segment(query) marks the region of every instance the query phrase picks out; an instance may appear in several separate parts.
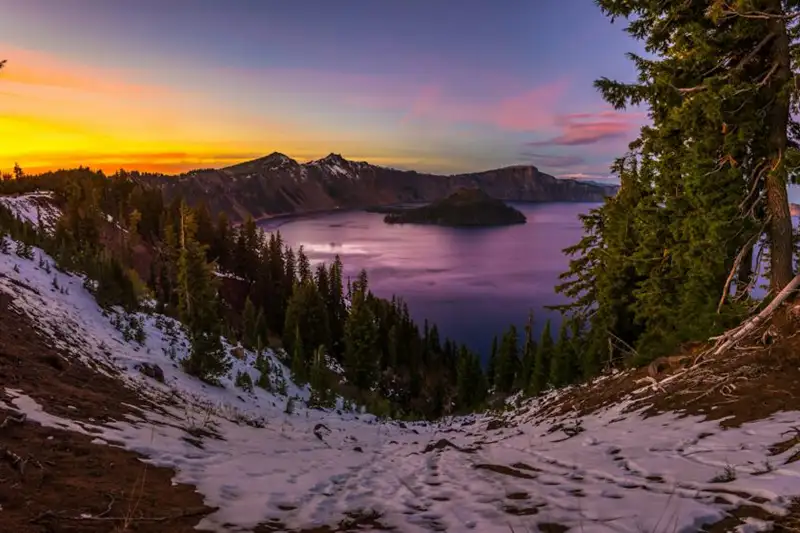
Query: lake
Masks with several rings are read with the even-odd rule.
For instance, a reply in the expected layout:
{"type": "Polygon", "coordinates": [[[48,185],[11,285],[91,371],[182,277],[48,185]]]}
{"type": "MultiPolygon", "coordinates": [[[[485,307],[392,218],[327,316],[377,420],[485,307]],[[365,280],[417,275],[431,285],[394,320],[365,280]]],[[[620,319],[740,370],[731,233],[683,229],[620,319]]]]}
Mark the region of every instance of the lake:
{"type": "Polygon", "coordinates": [[[382,214],[351,211],[302,218],[267,221],[260,226],[269,231],[279,230],[287,244],[296,249],[302,246],[312,262],[330,262],[337,253],[342,257],[345,275],[354,278],[362,268],[368,271],[371,290],[377,295],[389,299],[394,293],[406,301],[413,318],[421,325],[426,318],[437,325],[442,335],[463,343],[484,355],[488,354],[493,336],[501,334],[512,322],[522,329],[531,308],[537,318],[537,330],[543,328],[545,316],[558,323],[559,314],[543,308],[564,301],[554,290],[559,274],[566,270],[569,262],[562,249],[581,240],[583,230],[577,216],[598,205],[593,203],[511,203],[527,216],[527,224],[492,228],[452,228],[433,226],[384,224],[382,214]]]}

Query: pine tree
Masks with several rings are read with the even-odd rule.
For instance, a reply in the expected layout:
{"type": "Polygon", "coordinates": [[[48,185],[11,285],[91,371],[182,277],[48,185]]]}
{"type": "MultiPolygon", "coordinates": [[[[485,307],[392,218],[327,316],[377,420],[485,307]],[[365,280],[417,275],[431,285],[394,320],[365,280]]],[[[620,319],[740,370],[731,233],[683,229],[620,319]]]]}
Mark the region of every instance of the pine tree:
{"type": "Polygon", "coordinates": [[[498,347],[498,340],[496,334],[493,338],[490,353],[486,374],[488,383],[490,386],[494,386],[497,365],[498,347]]]}
{"type": "Polygon", "coordinates": [[[475,383],[473,372],[471,356],[467,350],[463,345],[458,353],[457,376],[457,402],[459,406],[467,408],[472,406],[474,401],[475,383]]]}
{"type": "Polygon", "coordinates": [[[297,259],[297,269],[300,283],[308,283],[312,281],[312,275],[309,258],[305,253],[302,245],[298,248],[297,259]]]}
{"type": "Polygon", "coordinates": [[[562,320],[559,330],[558,340],[553,350],[552,358],[550,367],[549,380],[552,385],[557,388],[564,386],[572,382],[574,376],[570,375],[572,356],[571,354],[572,346],[568,337],[568,325],[567,321],[562,320]]]}
{"type": "Polygon", "coordinates": [[[329,292],[326,299],[326,304],[328,312],[328,318],[332,342],[330,345],[334,355],[341,357],[344,351],[342,339],[344,338],[344,327],[347,314],[344,302],[342,271],[343,267],[341,259],[337,253],[334,259],[333,263],[330,265],[328,279],[329,292]]]}
{"type": "Polygon", "coordinates": [[[536,353],[535,361],[528,392],[532,395],[537,395],[544,391],[547,385],[550,373],[550,363],[553,357],[553,340],[551,334],[551,322],[548,320],[545,325],[536,353]]]}
{"type": "Polygon", "coordinates": [[[220,338],[220,323],[217,312],[218,311],[216,286],[217,280],[212,266],[206,262],[205,248],[195,240],[195,225],[191,210],[184,204],[180,206],[180,248],[177,270],[177,287],[180,317],[187,329],[191,345],[191,352],[188,358],[184,360],[184,365],[188,372],[202,379],[213,382],[230,369],[230,363],[223,349],[220,338]]]}
{"type": "Polygon", "coordinates": [[[773,289],[781,288],[793,277],[791,241],[786,183],[798,166],[788,152],[794,148],[796,127],[787,103],[797,95],[790,57],[797,52],[797,30],[789,24],[800,11],[796,3],[766,0],[753,9],[745,3],[703,2],[624,2],[599,0],[606,15],[631,19],[627,32],[645,43],[651,57],[630,56],[639,72],[639,81],[630,85],[601,78],[596,84],[606,100],[618,109],[643,103],[648,106],[652,125],[644,128],[625,160],[615,168],[623,184],[619,195],[591,215],[596,232],[581,244],[578,259],[572,264],[573,284],[565,289],[576,300],[571,319],[588,326],[584,373],[596,372],[607,355],[609,363],[640,363],[673,350],[683,341],[709,337],[740,320],[744,307],[725,302],[731,278],[738,287],[748,286],[751,268],[735,263],[741,251],[745,259],[765,228],[776,257],[770,257],[770,278],[773,289]],[[591,316],[579,310],[597,309],[591,316]]]}
{"type": "Polygon", "coordinates": [[[256,344],[256,340],[259,334],[258,316],[254,306],[249,296],[248,296],[245,301],[242,317],[242,338],[244,347],[252,349],[256,344]]]}
{"type": "Polygon", "coordinates": [[[304,384],[307,380],[308,375],[307,366],[307,357],[304,350],[303,340],[299,326],[295,326],[293,342],[292,343],[292,353],[291,368],[293,380],[300,385],[304,384]]]}
{"type": "Polygon", "coordinates": [[[399,334],[397,325],[393,324],[389,330],[387,344],[387,366],[394,369],[398,363],[398,357],[401,350],[399,334]]]}
{"type": "Polygon", "coordinates": [[[525,332],[524,343],[522,353],[522,360],[520,370],[517,376],[515,387],[521,390],[525,390],[530,382],[535,366],[535,359],[537,351],[537,346],[533,338],[533,329],[534,323],[532,310],[529,314],[528,321],[525,326],[525,332]]]}
{"type": "Polygon", "coordinates": [[[515,326],[511,325],[508,331],[504,334],[499,348],[495,370],[494,382],[495,390],[502,393],[508,393],[512,392],[519,366],[518,334],[515,326]]]}
{"type": "Polygon", "coordinates": [[[283,329],[284,333],[283,342],[289,353],[294,355],[295,349],[293,343],[296,336],[294,332],[298,327],[302,333],[305,347],[301,354],[307,368],[310,364],[313,354],[314,346],[329,345],[330,341],[330,332],[328,324],[328,317],[324,301],[313,283],[307,282],[297,287],[287,306],[285,322],[283,329]],[[292,336],[288,337],[291,331],[292,336]]]}
{"type": "Polygon", "coordinates": [[[310,382],[312,390],[312,403],[321,406],[326,406],[330,404],[332,394],[330,388],[325,361],[325,347],[321,345],[317,349],[314,354],[311,371],[310,382]]]}
{"type": "Polygon", "coordinates": [[[229,221],[226,213],[222,210],[217,217],[216,228],[213,235],[213,242],[209,249],[209,254],[212,259],[217,262],[221,269],[228,271],[233,270],[231,265],[230,256],[231,256],[230,227],[229,221]]]}
{"type": "Polygon", "coordinates": [[[376,378],[377,362],[380,358],[379,331],[375,315],[372,310],[364,290],[360,286],[353,294],[353,299],[350,312],[345,323],[344,334],[345,354],[344,358],[346,371],[350,382],[359,389],[366,390],[372,386],[376,378]]]}
{"type": "Polygon", "coordinates": [[[268,339],[268,332],[266,322],[266,318],[262,308],[259,308],[256,318],[255,335],[254,337],[256,350],[261,351],[265,346],[265,344],[268,339]]]}

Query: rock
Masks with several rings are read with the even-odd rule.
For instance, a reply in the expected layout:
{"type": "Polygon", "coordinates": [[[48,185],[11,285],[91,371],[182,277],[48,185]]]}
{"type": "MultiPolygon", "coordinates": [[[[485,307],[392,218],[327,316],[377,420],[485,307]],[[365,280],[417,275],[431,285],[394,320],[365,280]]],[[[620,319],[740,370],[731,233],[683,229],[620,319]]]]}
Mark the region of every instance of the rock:
{"type": "Polygon", "coordinates": [[[320,440],[324,442],[324,437],[330,434],[331,430],[328,427],[321,423],[317,423],[313,430],[314,435],[320,440]]]}
{"type": "Polygon", "coordinates": [[[491,431],[494,430],[500,429],[506,427],[506,425],[503,421],[496,419],[492,419],[487,425],[487,430],[491,431]]]}
{"type": "Polygon", "coordinates": [[[358,452],[363,453],[363,449],[359,446],[357,446],[352,449],[356,452],[358,452]]]}
{"type": "Polygon", "coordinates": [[[144,375],[162,383],[166,382],[165,381],[165,377],[162,369],[158,365],[149,363],[142,363],[135,366],[138,371],[144,375]]]}

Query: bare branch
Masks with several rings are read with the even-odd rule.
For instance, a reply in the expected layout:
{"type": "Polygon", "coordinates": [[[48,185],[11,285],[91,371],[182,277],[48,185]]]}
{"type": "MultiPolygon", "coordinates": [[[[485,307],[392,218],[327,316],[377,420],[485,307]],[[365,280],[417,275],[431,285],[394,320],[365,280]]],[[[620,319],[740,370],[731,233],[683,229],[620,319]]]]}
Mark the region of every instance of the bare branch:
{"type": "Polygon", "coordinates": [[[766,227],[769,222],[771,217],[767,217],[759,232],[753,235],[742,248],[736,257],[732,268],[727,278],[723,289],[721,298],[718,305],[717,312],[719,314],[721,310],[729,291],[731,282],[739,268],[740,264],[748,250],[752,249],[759,237],[763,234],[766,227]]]}
{"type": "Polygon", "coordinates": [[[766,85],[770,78],[778,68],[779,66],[778,62],[775,62],[759,84],[759,87],[762,87],[766,85]]]}
{"type": "Polygon", "coordinates": [[[737,17],[766,20],[779,20],[790,21],[800,17],[800,12],[789,14],[781,14],[771,13],[764,11],[738,11],[732,6],[724,2],[720,2],[718,3],[725,8],[721,12],[726,18],[737,17]]]}

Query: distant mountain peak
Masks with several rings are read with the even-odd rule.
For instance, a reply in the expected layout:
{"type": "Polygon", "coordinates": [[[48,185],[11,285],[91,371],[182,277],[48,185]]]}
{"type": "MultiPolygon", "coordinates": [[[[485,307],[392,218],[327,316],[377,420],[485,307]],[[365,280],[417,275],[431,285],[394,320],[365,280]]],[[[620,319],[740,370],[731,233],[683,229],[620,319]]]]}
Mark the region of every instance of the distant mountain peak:
{"type": "Polygon", "coordinates": [[[266,163],[268,162],[273,163],[278,163],[280,164],[285,163],[293,163],[298,164],[295,160],[282,153],[278,152],[274,152],[261,159],[266,163]]]}
{"type": "Polygon", "coordinates": [[[341,154],[334,153],[332,152],[327,155],[323,160],[340,162],[347,161],[343,158],[341,154]]]}

